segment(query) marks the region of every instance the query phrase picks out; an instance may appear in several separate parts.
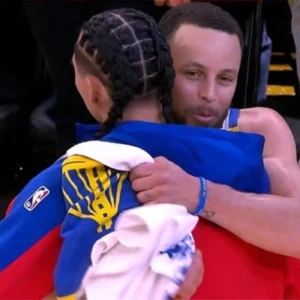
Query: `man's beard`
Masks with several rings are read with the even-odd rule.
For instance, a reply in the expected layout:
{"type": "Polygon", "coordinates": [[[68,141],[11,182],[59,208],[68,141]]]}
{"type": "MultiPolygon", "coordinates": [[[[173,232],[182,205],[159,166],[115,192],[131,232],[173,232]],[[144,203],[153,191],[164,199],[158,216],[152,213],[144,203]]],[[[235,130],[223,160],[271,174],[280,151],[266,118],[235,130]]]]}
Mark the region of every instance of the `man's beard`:
{"type": "Polygon", "coordinates": [[[229,108],[220,116],[219,116],[213,124],[207,124],[198,122],[196,123],[190,122],[188,121],[189,117],[188,115],[180,115],[175,113],[175,111],[173,111],[173,117],[176,124],[187,125],[197,126],[201,127],[212,128],[223,128],[223,124],[228,114],[228,112],[230,108],[229,108]]]}

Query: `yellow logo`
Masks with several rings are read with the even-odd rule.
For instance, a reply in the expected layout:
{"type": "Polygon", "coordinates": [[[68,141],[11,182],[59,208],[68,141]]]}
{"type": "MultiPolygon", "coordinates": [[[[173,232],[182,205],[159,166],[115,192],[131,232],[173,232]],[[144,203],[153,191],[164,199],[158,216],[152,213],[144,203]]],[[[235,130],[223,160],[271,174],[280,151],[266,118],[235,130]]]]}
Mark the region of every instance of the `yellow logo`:
{"type": "Polygon", "coordinates": [[[99,162],[80,156],[71,156],[66,159],[63,164],[63,193],[66,200],[70,205],[68,212],[70,214],[83,219],[92,219],[99,225],[97,228],[97,232],[110,229],[113,226],[112,219],[118,213],[120,201],[122,194],[123,184],[128,175],[128,172],[119,172],[109,169],[99,162]]]}

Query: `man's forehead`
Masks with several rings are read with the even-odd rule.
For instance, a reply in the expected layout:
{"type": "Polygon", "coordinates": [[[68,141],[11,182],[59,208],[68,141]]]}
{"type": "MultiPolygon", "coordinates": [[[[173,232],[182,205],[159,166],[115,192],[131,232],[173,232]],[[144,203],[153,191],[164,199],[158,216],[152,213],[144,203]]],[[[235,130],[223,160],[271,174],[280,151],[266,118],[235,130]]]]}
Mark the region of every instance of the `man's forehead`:
{"type": "Polygon", "coordinates": [[[183,64],[186,65],[187,63],[196,64],[204,66],[208,65],[215,68],[218,68],[238,71],[240,65],[241,55],[240,43],[237,36],[213,29],[203,28],[194,25],[184,24],[179,27],[170,42],[170,46],[175,63],[183,64]]]}
{"type": "Polygon", "coordinates": [[[177,30],[172,38],[170,42],[171,47],[182,48],[189,48],[195,46],[202,47],[200,46],[207,47],[211,47],[209,48],[216,47],[222,45],[229,47],[234,47],[236,46],[238,50],[240,47],[238,36],[233,34],[229,34],[225,32],[209,28],[204,28],[191,24],[182,24],[177,30]]]}

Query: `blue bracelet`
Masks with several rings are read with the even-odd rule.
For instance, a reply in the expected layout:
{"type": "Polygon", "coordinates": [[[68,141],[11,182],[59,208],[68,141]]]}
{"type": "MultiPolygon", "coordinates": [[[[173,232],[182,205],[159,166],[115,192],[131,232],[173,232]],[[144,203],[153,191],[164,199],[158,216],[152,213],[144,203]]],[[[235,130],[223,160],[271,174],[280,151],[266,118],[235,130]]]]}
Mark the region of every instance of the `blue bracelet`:
{"type": "Polygon", "coordinates": [[[204,177],[199,177],[200,183],[200,195],[198,205],[194,213],[194,215],[199,216],[202,211],[204,208],[206,203],[207,197],[207,184],[206,179],[202,178],[204,177]]]}

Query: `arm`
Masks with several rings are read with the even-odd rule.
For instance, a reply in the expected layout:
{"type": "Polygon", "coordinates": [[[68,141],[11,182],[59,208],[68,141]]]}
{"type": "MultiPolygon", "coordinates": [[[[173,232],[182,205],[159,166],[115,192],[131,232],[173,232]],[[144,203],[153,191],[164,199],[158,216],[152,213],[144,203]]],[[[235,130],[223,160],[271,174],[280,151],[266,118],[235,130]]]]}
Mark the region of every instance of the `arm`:
{"type": "Polygon", "coordinates": [[[245,241],[272,252],[300,258],[300,237],[299,233],[300,223],[300,171],[296,159],[296,149],[293,137],[291,132],[284,120],[277,113],[264,108],[262,115],[253,126],[252,130],[265,136],[264,159],[264,163],[270,179],[271,185],[271,195],[258,195],[238,192],[227,186],[220,185],[208,182],[208,198],[205,210],[200,216],[207,218],[237,235],[245,241]]]}
{"type": "MultiPolygon", "coordinates": [[[[255,126],[244,131],[259,133],[265,137],[264,158],[264,163],[271,182],[271,195],[258,195],[239,192],[229,187],[211,182],[207,182],[207,202],[204,211],[201,216],[225,228],[249,243],[275,253],[296,257],[300,257],[300,237],[299,233],[300,223],[300,172],[297,163],[294,139],[285,121],[275,111],[259,108],[263,111],[260,117],[255,116],[254,121],[245,123],[255,126]]],[[[138,200],[142,203],[152,202],[175,203],[185,205],[190,212],[194,212],[199,198],[200,190],[200,184],[199,179],[188,174],[176,165],[162,157],[157,157],[154,164],[146,164],[136,167],[130,174],[133,189],[137,192],[138,200]]]]}
{"type": "Polygon", "coordinates": [[[227,186],[219,185],[212,183],[208,183],[208,200],[205,209],[201,214],[201,216],[225,228],[238,236],[242,239],[252,244],[269,251],[285,255],[296,257],[300,258],[300,238],[299,234],[300,220],[300,204],[298,199],[294,198],[271,195],[258,195],[238,192],[227,186]]]}
{"type": "Polygon", "coordinates": [[[59,299],[71,299],[79,288],[83,277],[88,268],[91,264],[90,258],[93,245],[97,240],[113,231],[115,219],[120,211],[138,205],[135,197],[129,198],[127,192],[126,203],[123,199],[123,193],[127,185],[123,183],[127,177],[127,173],[116,172],[107,168],[98,162],[85,157],[76,155],[68,157],[63,164],[62,188],[66,203],[68,212],[63,224],[61,234],[63,239],[63,243],[55,271],[55,291],[59,299]]]}
{"type": "Polygon", "coordinates": [[[41,299],[54,289],[53,275],[56,262],[61,245],[61,241],[59,233],[61,224],[66,213],[64,204],[64,200],[61,193],[60,177],[61,175],[59,163],[50,167],[33,179],[19,194],[11,205],[6,217],[0,223],[0,251],[1,255],[0,266],[0,299],[41,299]]]}

